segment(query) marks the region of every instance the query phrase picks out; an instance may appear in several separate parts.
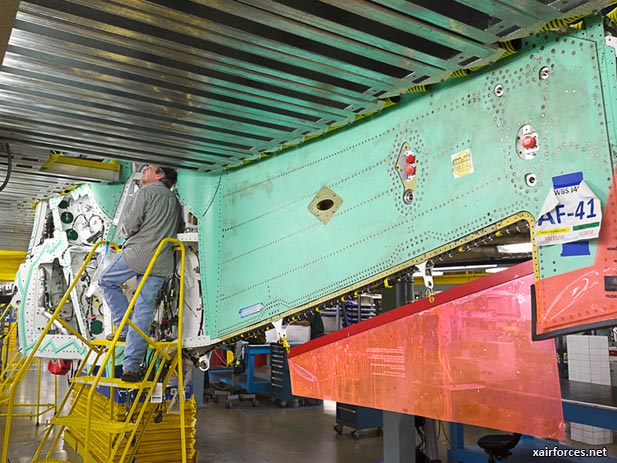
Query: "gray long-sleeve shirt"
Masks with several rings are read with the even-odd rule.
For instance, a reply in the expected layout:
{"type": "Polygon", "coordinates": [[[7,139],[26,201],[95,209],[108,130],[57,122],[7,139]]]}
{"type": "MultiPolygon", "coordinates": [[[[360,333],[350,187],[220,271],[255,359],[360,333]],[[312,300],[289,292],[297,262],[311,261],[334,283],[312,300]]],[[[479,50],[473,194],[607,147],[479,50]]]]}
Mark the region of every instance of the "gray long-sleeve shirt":
{"type": "MultiPolygon", "coordinates": [[[[130,206],[123,216],[123,226],[128,238],[124,243],[123,254],[127,264],[135,271],[144,274],[159,244],[164,238],[173,237],[179,232],[182,223],[181,208],[178,202],[176,195],[161,182],[157,182],[141,188],[136,194],[130,206]]],[[[155,275],[167,276],[173,273],[173,245],[167,244],[150,272],[155,275]]]]}

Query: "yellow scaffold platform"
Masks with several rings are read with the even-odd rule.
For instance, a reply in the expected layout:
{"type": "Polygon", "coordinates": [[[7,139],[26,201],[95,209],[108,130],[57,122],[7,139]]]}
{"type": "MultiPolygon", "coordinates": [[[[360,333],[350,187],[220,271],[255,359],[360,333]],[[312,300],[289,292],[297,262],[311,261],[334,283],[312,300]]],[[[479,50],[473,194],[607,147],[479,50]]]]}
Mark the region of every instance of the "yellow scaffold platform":
{"type": "Polygon", "coordinates": [[[81,361],[64,398],[57,407],[32,462],[59,462],[54,453],[62,440],[71,446],[86,462],[123,463],[137,461],[141,463],[176,462],[188,463],[196,461],[194,428],[196,409],[194,399],[185,390],[182,356],[182,316],[185,260],[185,248],[178,239],[167,238],[160,243],[133,297],[112,341],[102,340],[89,341],[62,320],[59,314],[84,269],[100,244],[110,245],[118,249],[114,243],[100,242],[94,245],[54,312],[29,355],[22,361],[13,377],[8,401],[9,405],[1,463],[6,461],[16,385],[24,379],[26,373],[34,361],[37,350],[54,322],[60,323],[88,347],[88,352],[81,361]],[[169,243],[175,246],[174,251],[180,253],[180,283],[179,287],[177,341],[157,341],[152,339],[131,322],[130,315],[140,291],[163,247],[169,243]],[[124,382],[117,377],[118,369],[116,363],[117,354],[125,343],[119,341],[120,333],[127,324],[149,342],[148,361],[143,382],[124,382]]]}

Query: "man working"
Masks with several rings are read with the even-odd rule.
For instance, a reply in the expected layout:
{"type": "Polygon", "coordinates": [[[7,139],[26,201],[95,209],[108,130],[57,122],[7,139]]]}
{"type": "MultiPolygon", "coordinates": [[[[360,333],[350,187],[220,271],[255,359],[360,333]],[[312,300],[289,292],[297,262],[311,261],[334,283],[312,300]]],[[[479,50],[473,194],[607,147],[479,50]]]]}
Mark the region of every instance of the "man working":
{"type": "MultiPolygon", "coordinates": [[[[102,272],[99,283],[105,301],[111,312],[114,325],[119,325],[128,307],[128,301],[121,287],[129,278],[136,277],[139,284],[159,244],[163,239],[176,236],[182,223],[181,209],[175,194],[170,191],[176,180],[175,170],[154,165],[148,165],[142,168],[141,181],[142,187],[138,190],[132,203],[123,216],[123,225],[127,238],[124,244],[122,253],[118,254],[112,263],[102,272]]],[[[173,273],[173,247],[168,244],[160,254],[144,284],[135,304],[132,315],[132,322],[146,334],[149,334],[154,312],[154,305],[159,291],[167,276],[173,273]]],[[[139,368],[148,346],[148,342],[126,324],[120,336],[120,341],[126,340],[124,355],[122,381],[141,382],[139,368]]],[[[108,335],[107,339],[112,340],[114,335],[108,335]]]]}

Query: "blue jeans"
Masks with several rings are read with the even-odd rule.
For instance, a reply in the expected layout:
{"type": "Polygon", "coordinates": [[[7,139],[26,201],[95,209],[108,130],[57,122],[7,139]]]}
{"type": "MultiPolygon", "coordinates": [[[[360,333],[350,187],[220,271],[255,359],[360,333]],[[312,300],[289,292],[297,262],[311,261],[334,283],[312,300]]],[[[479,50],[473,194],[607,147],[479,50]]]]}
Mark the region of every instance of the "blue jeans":
{"type": "MultiPolygon", "coordinates": [[[[121,287],[129,278],[137,277],[137,285],[141,282],[143,275],[136,272],[128,266],[122,254],[118,254],[114,260],[102,273],[99,279],[99,284],[105,301],[111,312],[114,325],[118,327],[127,310],[129,303],[121,287]]],[[[146,280],[133,308],[131,321],[148,336],[154,313],[154,307],[158,293],[166,277],[150,274],[146,280]]],[[[123,364],[123,371],[138,372],[148,346],[148,342],[126,324],[123,329],[123,335],[126,335],[126,341],[123,364]]]]}

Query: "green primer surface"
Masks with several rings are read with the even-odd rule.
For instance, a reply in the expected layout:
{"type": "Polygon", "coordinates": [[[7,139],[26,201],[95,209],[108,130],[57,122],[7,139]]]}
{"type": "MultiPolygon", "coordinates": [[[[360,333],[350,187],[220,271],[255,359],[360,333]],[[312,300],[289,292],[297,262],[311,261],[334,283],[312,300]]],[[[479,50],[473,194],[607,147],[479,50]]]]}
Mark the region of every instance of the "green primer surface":
{"type": "MultiPolygon", "coordinates": [[[[417,261],[417,257],[525,210],[536,218],[555,176],[582,171],[585,181],[605,205],[613,167],[610,154],[605,105],[616,103],[604,101],[601,74],[607,67],[598,68],[598,47],[603,60],[609,59],[600,40],[546,34],[525,44],[524,51],[496,66],[402,103],[383,114],[261,162],[217,176],[183,172],[179,183],[181,195],[199,218],[200,255],[207,334],[214,338],[227,336],[323,298],[403,264],[417,261]],[[403,143],[407,143],[418,157],[414,199],[409,205],[402,202],[403,184],[395,166],[403,143]],[[321,223],[307,208],[324,184],[344,200],[328,224],[321,223]],[[532,160],[520,159],[515,146],[518,129],[529,123],[537,130],[540,150],[532,160]],[[452,156],[469,149],[474,169],[459,177],[454,176],[452,156]],[[524,177],[530,173],[537,175],[537,184],[528,187],[524,177]],[[540,79],[541,68],[548,68],[548,78],[540,79]],[[503,86],[503,96],[496,96],[496,86],[503,86]]],[[[562,258],[560,245],[540,248],[539,269],[542,278],[591,264],[595,250],[595,239],[589,256],[562,258]]]]}

